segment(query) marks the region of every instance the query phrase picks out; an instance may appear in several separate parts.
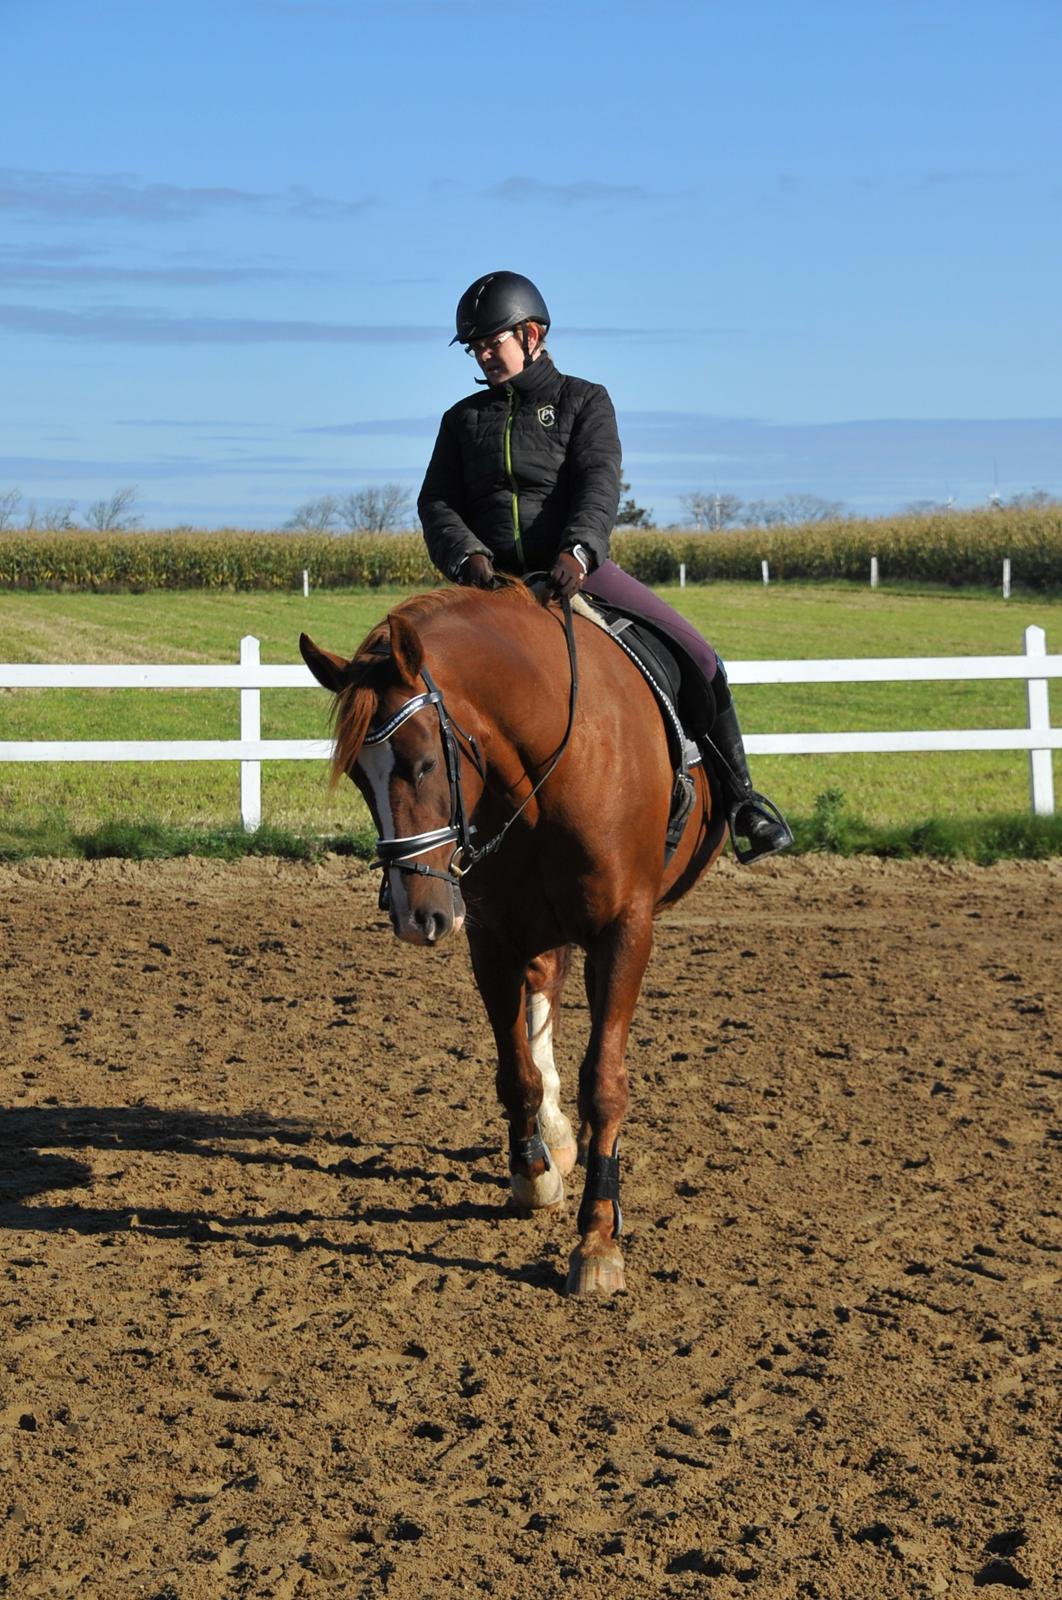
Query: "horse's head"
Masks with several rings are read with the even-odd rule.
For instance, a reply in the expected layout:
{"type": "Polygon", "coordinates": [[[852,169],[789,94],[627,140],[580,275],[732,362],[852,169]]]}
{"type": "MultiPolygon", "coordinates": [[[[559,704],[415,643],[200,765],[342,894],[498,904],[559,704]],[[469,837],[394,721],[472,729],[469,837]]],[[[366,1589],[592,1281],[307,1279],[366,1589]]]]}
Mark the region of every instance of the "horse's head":
{"type": "Polygon", "coordinates": [[[335,695],[333,718],[336,740],[333,756],[333,778],[349,775],[365,798],[379,833],[378,850],[385,867],[386,899],[395,935],[413,944],[432,945],[464,922],[464,905],[456,877],[448,870],[456,852],[452,793],[440,716],[420,676],[424,661],[423,648],[414,624],[398,609],[370,633],[353,659],[347,660],[317,647],[304,633],[299,640],[302,657],[318,681],[335,695]],[[436,832],[446,835],[439,844],[430,842],[436,832]]]}

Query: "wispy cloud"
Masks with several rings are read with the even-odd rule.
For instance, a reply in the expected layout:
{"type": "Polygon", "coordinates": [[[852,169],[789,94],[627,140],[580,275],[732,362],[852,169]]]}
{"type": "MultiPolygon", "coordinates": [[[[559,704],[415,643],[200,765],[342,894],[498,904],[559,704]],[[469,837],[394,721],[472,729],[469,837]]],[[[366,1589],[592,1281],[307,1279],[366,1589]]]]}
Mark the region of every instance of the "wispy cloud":
{"type": "Polygon", "coordinates": [[[199,419],[145,418],[115,418],[113,426],[138,428],[189,429],[217,428],[219,427],[244,429],[251,433],[272,429],[274,425],[256,421],[244,422],[237,419],[215,418],[199,419]]]}
{"type": "Polygon", "coordinates": [[[922,174],[918,180],[919,188],[930,189],[949,187],[968,181],[980,181],[989,176],[988,174],[964,170],[931,170],[922,174]]]}
{"type": "Polygon", "coordinates": [[[277,193],[249,191],[226,186],[200,187],[151,182],[131,173],[96,174],[0,167],[0,214],[52,222],[120,221],[144,223],[177,222],[213,213],[247,212],[310,219],[353,217],[378,203],[373,195],[342,201],[322,197],[299,185],[277,193]]]}
{"type": "Polygon", "coordinates": [[[0,326],[11,333],[97,343],[160,345],[179,344],[227,344],[242,345],[280,343],[404,344],[444,339],[448,331],[438,327],[406,325],[367,325],[245,318],[172,316],[164,312],[117,307],[105,307],[76,311],[0,303],[0,326]]]}
{"type": "Polygon", "coordinates": [[[641,185],[613,184],[590,179],[561,184],[548,183],[533,177],[514,175],[488,187],[484,192],[488,198],[519,203],[537,200],[566,207],[609,204],[621,202],[644,201],[651,198],[650,192],[641,185]]]}
{"type": "Polygon", "coordinates": [[[751,498],[806,491],[841,499],[867,511],[884,511],[916,498],[943,499],[954,493],[967,504],[983,500],[991,487],[995,462],[1009,491],[1037,485],[1062,488],[1058,468],[1062,422],[1051,419],[889,419],[800,424],[693,414],[632,412],[619,415],[626,470],[633,482],[675,494],[717,488],[751,498]]]}
{"type": "MultiPolygon", "coordinates": [[[[478,11],[488,12],[493,8],[494,0],[253,0],[253,8],[279,16],[303,18],[347,19],[355,18],[367,11],[384,15],[399,10],[406,14],[437,16],[448,12],[462,14],[478,11]]],[[[508,0],[508,10],[523,8],[533,4],[537,11],[556,5],[556,0],[508,0]]]]}
{"type": "MultiPolygon", "coordinates": [[[[128,307],[102,306],[77,311],[8,303],[0,305],[0,327],[9,333],[93,343],[155,345],[184,344],[357,344],[382,346],[448,340],[450,330],[435,326],[398,324],[372,325],[211,316],[176,316],[163,311],[128,307]]],[[[570,338],[663,342],[678,337],[680,330],[606,327],[575,327],[564,330],[570,338]]]]}
{"type": "Polygon", "coordinates": [[[0,248],[0,286],[23,288],[62,286],[130,286],[190,288],[240,286],[251,283],[301,281],[322,277],[324,273],[278,266],[246,265],[220,265],[200,266],[181,263],[157,266],[128,266],[98,259],[98,253],[71,247],[60,249],[0,248]]]}
{"type": "Polygon", "coordinates": [[[439,427],[438,417],[423,417],[425,418],[371,420],[306,427],[298,430],[301,434],[341,437],[418,437],[433,436],[439,427]]]}
{"type": "MultiPolygon", "coordinates": [[[[347,462],[312,462],[293,455],[265,455],[233,459],[173,454],[153,457],[114,459],[29,455],[0,455],[0,483],[29,485],[28,493],[43,494],[53,485],[107,482],[181,481],[212,478],[245,479],[252,468],[254,476],[301,481],[316,475],[318,481],[339,483],[357,476],[362,469],[355,469],[347,462]]],[[[389,469],[389,477],[415,476],[414,470],[389,469]]]]}

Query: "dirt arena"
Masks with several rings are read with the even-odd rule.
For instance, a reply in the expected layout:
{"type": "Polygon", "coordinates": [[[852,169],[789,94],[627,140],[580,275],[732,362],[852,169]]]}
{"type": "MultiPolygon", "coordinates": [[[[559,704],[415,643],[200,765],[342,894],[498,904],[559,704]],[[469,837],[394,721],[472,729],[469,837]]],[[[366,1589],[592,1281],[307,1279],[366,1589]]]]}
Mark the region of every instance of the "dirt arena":
{"type": "MultiPolygon", "coordinates": [[[[462,940],[434,953],[400,947],[375,911],[375,881],[355,862],[44,864],[0,868],[0,948],[5,1026],[0,1119],[0,1594],[171,1600],[223,1597],[678,1597],[861,1600],[1025,1591],[1041,1600],[1062,1596],[1062,1450],[1057,1339],[1062,1287],[1059,1004],[1062,863],[973,868],[797,860],[743,872],[727,862],[661,924],[631,1039],[632,1108],[623,1145],[628,1293],[607,1304],[562,1297],[574,1212],[526,1222],[510,1217],[489,1043],[462,940]]],[[[573,982],[558,1048],[569,1098],[587,1014],[573,982]]]]}

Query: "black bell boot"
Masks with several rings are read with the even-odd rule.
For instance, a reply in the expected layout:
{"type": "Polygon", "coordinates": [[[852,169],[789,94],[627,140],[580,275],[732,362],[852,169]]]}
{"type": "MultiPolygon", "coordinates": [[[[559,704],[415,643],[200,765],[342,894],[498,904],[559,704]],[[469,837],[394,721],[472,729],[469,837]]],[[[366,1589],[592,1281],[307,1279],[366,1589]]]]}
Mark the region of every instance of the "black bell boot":
{"type": "Polygon", "coordinates": [[[718,711],[709,739],[705,740],[715,758],[713,764],[723,786],[729,827],[736,857],[743,864],[789,848],[793,842],[792,831],[777,807],[754,788],[750,777],[739,723],[722,667],[712,682],[718,711]]]}

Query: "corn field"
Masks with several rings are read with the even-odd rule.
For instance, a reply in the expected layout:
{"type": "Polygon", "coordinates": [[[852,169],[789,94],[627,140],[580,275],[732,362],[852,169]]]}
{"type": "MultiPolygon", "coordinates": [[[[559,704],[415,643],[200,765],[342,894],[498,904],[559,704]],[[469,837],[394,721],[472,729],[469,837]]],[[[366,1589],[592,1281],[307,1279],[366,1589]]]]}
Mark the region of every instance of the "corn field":
{"type": "MultiPolygon", "coordinates": [[[[654,530],[619,532],[613,540],[613,557],[631,574],[649,584],[675,583],[684,563],[687,582],[757,581],[766,559],[772,580],[868,581],[871,558],[877,556],[882,580],[925,582],[954,586],[999,587],[1003,558],[1010,558],[1015,585],[1039,591],[1062,589],[1062,505],[1034,509],[973,511],[816,524],[799,527],[701,533],[654,530]]],[[[155,590],[290,590],[300,587],[305,569],[314,589],[429,585],[439,580],[418,534],[330,536],[232,531],[196,533],[147,532],[100,534],[85,532],[0,534],[0,588],[133,592],[155,590]]]]}

